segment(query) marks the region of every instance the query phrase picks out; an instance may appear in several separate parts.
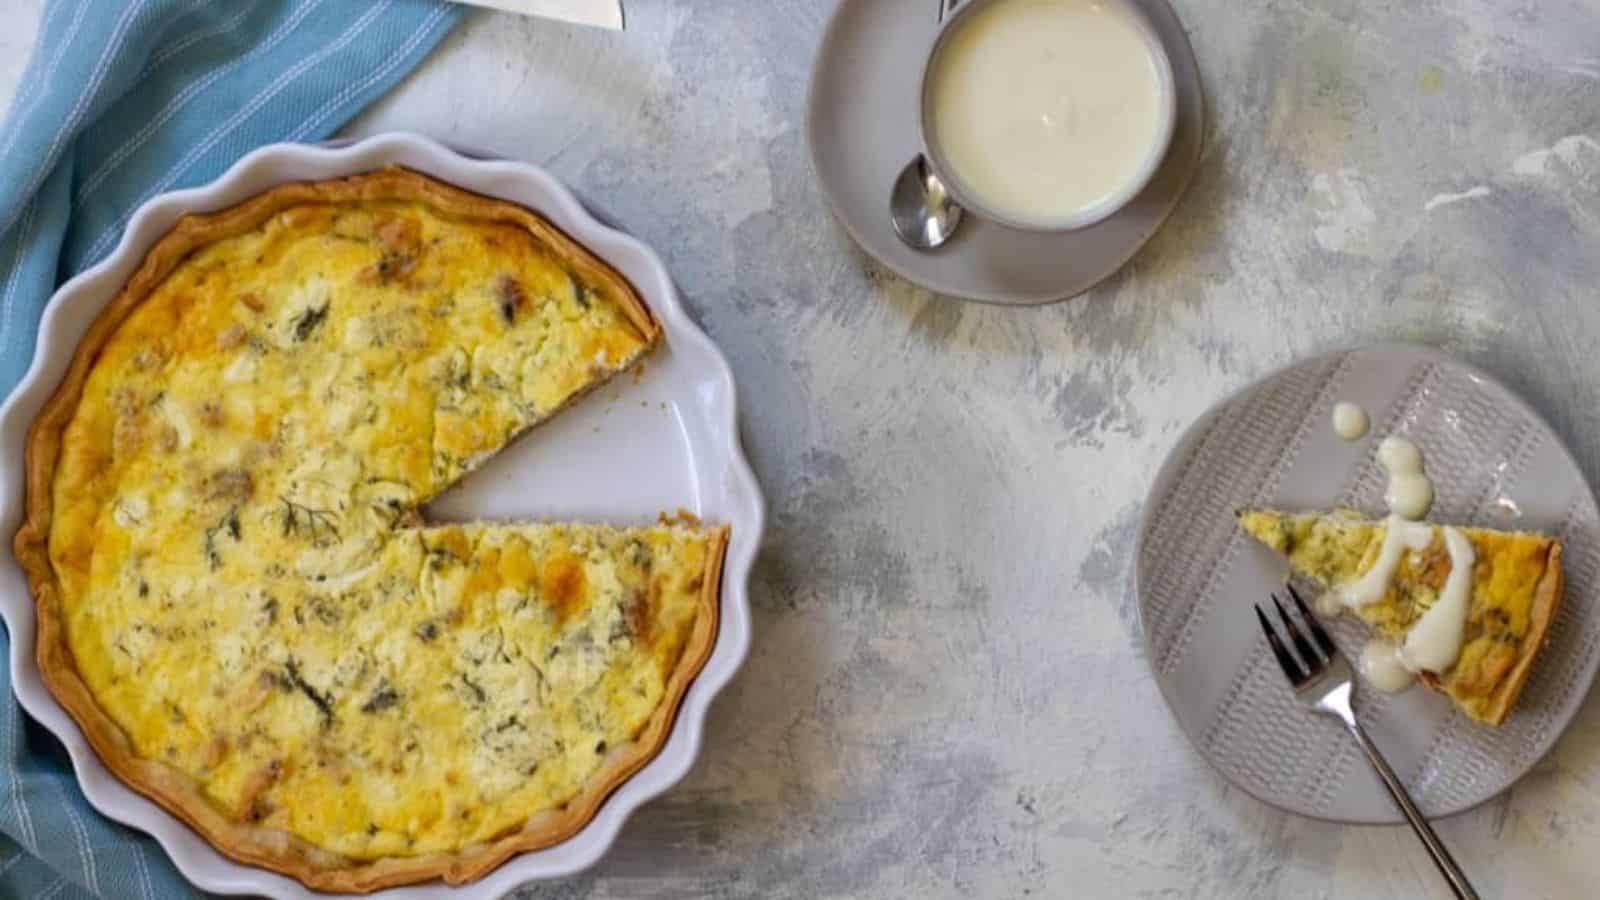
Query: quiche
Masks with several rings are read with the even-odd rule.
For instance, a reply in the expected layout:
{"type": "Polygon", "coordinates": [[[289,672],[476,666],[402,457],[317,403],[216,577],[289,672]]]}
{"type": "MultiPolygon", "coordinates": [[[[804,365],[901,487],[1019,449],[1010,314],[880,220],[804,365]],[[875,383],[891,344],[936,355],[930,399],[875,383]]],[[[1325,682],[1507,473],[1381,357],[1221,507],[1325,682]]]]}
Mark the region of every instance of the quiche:
{"type": "MultiPolygon", "coordinates": [[[[1471,544],[1473,562],[1463,641],[1455,663],[1442,672],[1422,671],[1420,679],[1445,694],[1470,718],[1496,727],[1506,719],[1527,679],[1561,599],[1563,583],[1560,541],[1541,534],[1465,527],[1454,529],[1471,544]]],[[[1239,512],[1239,527],[1261,542],[1286,556],[1294,572],[1330,590],[1354,582],[1376,565],[1388,526],[1386,520],[1370,520],[1350,511],[1292,513],[1254,509],[1239,512]]],[[[1452,569],[1443,527],[1421,523],[1430,532],[1416,548],[1402,554],[1379,600],[1355,608],[1355,614],[1382,636],[1398,644],[1440,597],[1452,569]]]]}
{"type": "Polygon", "coordinates": [[[230,857],[292,875],[317,890],[359,891],[439,877],[454,884],[477,878],[517,852],[559,842],[584,826],[611,790],[660,750],[688,684],[708,658],[716,632],[721,563],[729,531],[683,517],[647,527],[547,523],[428,525],[422,506],[520,434],[639,360],[660,340],[661,327],[626,279],[528,209],[459,190],[406,169],[387,169],[345,179],[280,186],[229,210],[183,218],[157,245],[86,335],[62,385],[29,432],[27,517],[14,542],[38,602],[37,660],[46,682],[113,773],[183,819],[230,857]]]}

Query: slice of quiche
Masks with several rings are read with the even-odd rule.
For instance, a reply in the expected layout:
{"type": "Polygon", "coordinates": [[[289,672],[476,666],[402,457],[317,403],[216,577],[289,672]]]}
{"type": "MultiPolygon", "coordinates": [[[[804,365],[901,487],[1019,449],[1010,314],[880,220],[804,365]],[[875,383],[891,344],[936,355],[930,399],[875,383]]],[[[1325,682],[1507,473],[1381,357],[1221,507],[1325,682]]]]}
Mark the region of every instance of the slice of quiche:
{"type": "Polygon", "coordinates": [[[37,658],[46,682],[114,773],[182,818],[228,855],[293,875],[318,890],[359,891],[437,877],[456,883],[480,876],[514,853],[564,840],[590,819],[608,792],[660,750],[685,690],[713,648],[726,530],[684,521],[634,528],[552,523],[424,526],[422,506],[520,434],[636,362],[660,339],[659,324],[626,279],[532,212],[394,168],[343,180],[282,186],[230,210],[181,220],[89,330],[62,386],[33,427],[28,446],[28,516],[14,543],[38,600],[37,658]]]}
{"type": "MultiPolygon", "coordinates": [[[[1464,639],[1454,665],[1442,672],[1420,672],[1421,680],[1450,697],[1470,718],[1498,726],[1511,710],[1539,652],[1562,594],[1561,544],[1555,538],[1538,534],[1465,527],[1457,529],[1471,544],[1474,560],[1464,639]]],[[[1239,512],[1240,528],[1286,557],[1295,572],[1330,590],[1355,582],[1377,563],[1388,525],[1385,520],[1370,520],[1350,511],[1288,513],[1274,510],[1251,509],[1239,512]]],[[[1377,601],[1357,607],[1353,612],[1380,634],[1398,645],[1441,595],[1452,566],[1441,526],[1423,525],[1433,533],[1425,545],[1402,553],[1387,587],[1377,601]]]]}

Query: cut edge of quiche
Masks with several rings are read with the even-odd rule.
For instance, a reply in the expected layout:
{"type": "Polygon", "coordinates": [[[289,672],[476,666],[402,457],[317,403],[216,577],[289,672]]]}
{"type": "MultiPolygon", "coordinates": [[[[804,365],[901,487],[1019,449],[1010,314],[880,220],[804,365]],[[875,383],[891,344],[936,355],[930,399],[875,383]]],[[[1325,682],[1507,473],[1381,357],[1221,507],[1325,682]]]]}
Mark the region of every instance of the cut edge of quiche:
{"type": "Polygon", "coordinates": [[[284,830],[234,820],[215,807],[200,785],[174,768],[136,754],[129,736],[105,711],[78,672],[66,636],[50,548],[54,476],[63,440],[98,356],[141,303],[193,253],[206,245],[248,232],[279,213],[296,205],[395,200],[421,202],[451,215],[486,218],[527,229],[576,273],[612,290],[622,312],[644,340],[639,350],[511,438],[553,417],[584,394],[638,363],[661,339],[662,326],[631,284],[617,271],[540,216],[516,204],[471,193],[407,169],[394,167],[332,180],[283,184],[218,212],[186,215],[148,250],[140,266],[87,329],[60,384],[29,429],[25,450],[26,510],[12,546],[36,598],[35,658],[47,687],[75,721],[100,759],[120,780],[188,824],[221,852],[236,860],[287,874],[318,890],[360,893],[439,877],[453,885],[477,879],[516,854],[564,841],[589,823],[609,795],[658,754],[666,742],[688,688],[712,654],[718,629],[722,568],[731,531],[728,525],[706,526],[681,515],[679,524],[697,527],[708,536],[707,554],[696,616],[658,704],[631,744],[612,747],[578,793],[558,808],[534,813],[517,830],[449,852],[357,860],[319,847],[284,830]]]}
{"type": "MultiPolygon", "coordinates": [[[[1472,543],[1476,557],[1465,637],[1457,662],[1442,673],[1422,671],[1418,679],[1448,697],[1468,718],[1499,727],[1511,712],[1544,644],[1561,599],[1564,584],[1560,540],[1544,534],[1473,527],[1456,528],[1472,543]]],[[[1374,565],[1386,528],[1384,520],[1371,520],[1351,510],[1288,512],[1271,509],[1243,509],[1236,512],[1240,529],[1285,557],[1294,573],[1328,590],[1360,577],[1374,565]]],[[[1374,603],[1350,611],[1376,633],[1392,641],[1403,641],[1406,631],[1437,598],[1451,567],[1440,524],[1423,523],[1433,530],[1433,542],[1423,550],[1404,553],[1384,595],[1374,603]]]]}

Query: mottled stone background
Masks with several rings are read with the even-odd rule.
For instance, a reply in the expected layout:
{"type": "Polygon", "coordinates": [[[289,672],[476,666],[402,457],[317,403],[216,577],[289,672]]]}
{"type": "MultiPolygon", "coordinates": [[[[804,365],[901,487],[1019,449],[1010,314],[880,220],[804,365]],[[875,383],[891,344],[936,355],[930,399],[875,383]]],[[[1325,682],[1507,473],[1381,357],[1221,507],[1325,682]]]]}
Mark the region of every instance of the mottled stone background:
{"type": "MultiPolygon", "coordinates": [[[[592,205],[661,251],[699,320],[733,362],[741,389],[746,446],[771,502],[771,525],[753,586],[756,644],[745,669],[713,709],[701,762],[683,784],[636,815],[608,860],[581,878],[524,888],[520,898],[1147,897],[1446,897],[1429,861],[1405,829],[1340,827],[1282,815],[1227,787],[1190,749],[1162,704],[1144,661],[1129,581],[1132,538],[1151,474],[1187,422],[1215,399],[1295,357],[1335,346],[1393,338],[1437,344],[1498,374],[1551,418],[1594,480],[1600,472],[1600,9],[1596,0],[1272,0],[1177,0],[1205,75],[1211,119],[1202,169],[1174,218],[1118,277],[1081,299],[1037,310],[989,308],[931,296],[878,270],[831,220],[812,178],[801,129],[808,67],[831,3],[745,0],[631,0],[625,35],[475,14],[410,81],[349,129],[355,134],[406,128],[539,163],[574,185],[592,205]]],[[[1600,712],[1593,701],[1548,759],[1507,796],[1438,826],[1487,897],[1594,897],[1600,867],[1600,712]]],[[[1,0],[0,85],[8,95],[31,39],[39,0],[1,0]]]]}

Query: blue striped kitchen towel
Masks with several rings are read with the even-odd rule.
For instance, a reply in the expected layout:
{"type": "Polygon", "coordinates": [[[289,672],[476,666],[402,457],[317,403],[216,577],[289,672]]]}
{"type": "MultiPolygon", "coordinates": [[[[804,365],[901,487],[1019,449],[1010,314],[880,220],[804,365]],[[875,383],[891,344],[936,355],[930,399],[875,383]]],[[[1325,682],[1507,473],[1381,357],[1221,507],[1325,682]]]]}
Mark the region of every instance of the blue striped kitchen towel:
{"type": "MultiPolygon", "coordinates": [[[[31,361],[40,310],[59,283],[104,257],[118,241],[132,210],[156,193],[211,181],[245,152],[268,142],[325,138],[411,70],[460,18],[459,6],[432,0],[45,0],[36,45],[0,134],[0,399],[10,392],[31,361]]],[[[151,838],[102,818],[85,803],[61,746],[11,702],[0,707],[0,897],[169,898],[194,894],[151,838]]],[[[5,697],[12,694],[8,670],[0,665],[5,697]]]]}

